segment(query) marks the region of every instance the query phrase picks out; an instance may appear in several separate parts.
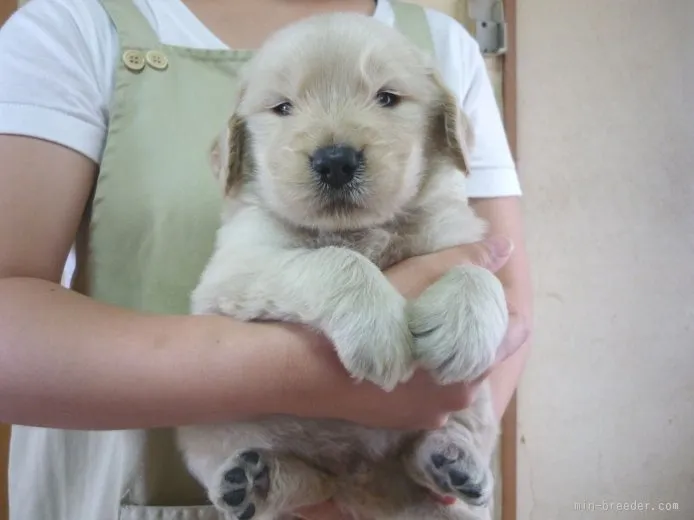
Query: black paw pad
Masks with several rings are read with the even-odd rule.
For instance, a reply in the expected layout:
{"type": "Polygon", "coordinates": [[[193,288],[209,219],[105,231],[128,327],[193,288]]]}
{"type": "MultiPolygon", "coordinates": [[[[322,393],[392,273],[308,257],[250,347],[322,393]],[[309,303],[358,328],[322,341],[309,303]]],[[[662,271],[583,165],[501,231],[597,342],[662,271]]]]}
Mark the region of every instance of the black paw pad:
{"type": "Polygon", "coordinates": [[[228,482],[232,484],[246,484],[247,480],[246,474],[243,468],[239,467],[235,467],[228,471],[224,475],[224,479],[228,482]]]}
{"type": "Polygon", "coordinates": [[[461,488],[461,492],[466,496],[472,499],[480,499],[483,495],[482,491],[480,486],[476,486],[468,486],[464,488],[461,488]]]}
{"type": "Polygon", "coordinates": [[[244,501],[246,497],[246,489],[237,489],[228,492],[223,495],[224,502],[233,507],[241,505],[244,501]]]}
{"type": "Polygon", "coordinates": [[[257,465],[260,460],[260,454],[255,451],[247,451],[240,454],[240,458],[245,462],[252,465],[257,465]]]}
{"type": "Polygon", "coordinates": [[[248,506],[245,510],[238,515],[238,519],[241,520],[248,520],[252,518],[255,514],[256,510],[255,505],[252,503],[248,505],[248,506]]]}
{"type": "Polygon", "coordinates": [[[266,459],[260,452],[248,450],[240,453],[232,459],[228,470],[224,472],[220,492],[222,505],[227,507],[234,520],[249,520],[255,516],[259,510],[263,512],[270,487],[270,467],[266,464],[266,459]]]}
{"type": "Polygon", "coordinates": [[[431,456],[431,460],[435,468],[440,469],[445,465],[449,465],[455,462],[458,459],[449,457],[441,453],[435,453],[431,456]]]}
{"type": "Polygon", "coordinates": [[[450,481],[453,486],[458,487],[462,486],[469,481],[469,476],[463,472],[453,469],[449,470],[449,477],[450,481]]]}
{"type": "Polygon", "coordinates": [[[433,453],[430,457],[431,464],[427,470],[432,482],[438,490],[444,494],[453,494],[473,505],[482,505],[486,503],[489,497],[485,496],[486,476],[484,469],[476,466],[474,460],[469,457],[462,451],[450,449],[442,452],[433,453]]]}

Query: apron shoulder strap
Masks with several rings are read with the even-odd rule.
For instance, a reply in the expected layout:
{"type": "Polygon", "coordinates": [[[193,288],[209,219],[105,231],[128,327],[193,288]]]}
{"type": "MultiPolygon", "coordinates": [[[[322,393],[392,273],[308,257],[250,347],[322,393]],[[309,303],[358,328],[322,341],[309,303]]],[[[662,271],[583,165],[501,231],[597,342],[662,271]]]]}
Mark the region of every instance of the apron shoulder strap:
{"type": "Polygon", "coordinates": [[[150,49],[159,47],[160,43],[157,35],[147,20],[132,0],[100,0],[103,7],[111,19],[119,36],[121,48],[140,49],[150,49]]]}
{"type": "Polygon", "coordinates": [[[415,44],[424,51],[432,55],[434,54],[434,47],[429,24],[426,15],[425,9],[420,5],[399,0],[390,0],[395,17],[395,24],[397,28],[415,44]]]}

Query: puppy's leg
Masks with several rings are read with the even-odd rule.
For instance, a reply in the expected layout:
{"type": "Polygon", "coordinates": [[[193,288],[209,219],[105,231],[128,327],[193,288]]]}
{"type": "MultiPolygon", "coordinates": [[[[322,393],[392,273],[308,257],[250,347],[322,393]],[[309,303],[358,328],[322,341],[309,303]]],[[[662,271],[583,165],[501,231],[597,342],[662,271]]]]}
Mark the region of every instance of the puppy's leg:
{"type": "Polygon", "coordinates": [[[303,506],[318,504],[330,498],[335,490],[334,480],[326,474],[309,466],[292,455],[275,453],[268,450],[241,450],[231,456],[221,467],[214,481],[217,485],[209,488],[210,500],[232,520],[275,520],[278,515],[292,511],[303,506]]]}
{"type": "Polygon", "coordinates": [[[246,320],[279,320],[303,323],[321,330],[332,341],[344,366],[356,379],[366,379],[390,390],[399,382],[408,378],[412,372],[412,339],[405,312],[406,301],[387,280],[379,269],[364,256],[348,249],[337,247],[326,247],[317,250],[268,248],[257,251],[237,251],[234,256],[221,254],[214,257],[193,296],[194,312],[223,314],[246,320]]]}
{"type": "Polygon", "coordinates": [[[414,481],[430,489],[436,494],[453,496],[462,500],[470,506],[482,507],[487,505],[493,494],[493,477],[490,466],[491,457],[498,433],[498,425],[494,418],[489,387],[487,383],[483,384],[470,408],[453,416],[446,425],[438,430],[425,433],[414,445],[412,450],[405,455],[405,465],[409,474],[414,481]]]}
{"type": "Polygon", "coordinates": [[[456,267],[446,274],[408,305],[408,316],[410,329],[414,337],[415,356],[422,365],[432,371],[442,384],[474,380],[491,366],[508,325],[508,312],[502,285],[496,276],[488,270],[473,265],[456,267]]]}
{"type": "Polygon", "coordinates": [[[311,467],[290,455],[276,450],[275,446],[287,445],[288,440],[282,422],[265,421],[257,423],[242,422],[225,425],[191,426],[177,428],[178,445],[192,474],[205,488],[211,501],[232,520],[260,519],[275,520],[276,513],[294,510],[295,506],[322,502],[332,494],[334,487],[333,478],[319,469],[311,467]]]}

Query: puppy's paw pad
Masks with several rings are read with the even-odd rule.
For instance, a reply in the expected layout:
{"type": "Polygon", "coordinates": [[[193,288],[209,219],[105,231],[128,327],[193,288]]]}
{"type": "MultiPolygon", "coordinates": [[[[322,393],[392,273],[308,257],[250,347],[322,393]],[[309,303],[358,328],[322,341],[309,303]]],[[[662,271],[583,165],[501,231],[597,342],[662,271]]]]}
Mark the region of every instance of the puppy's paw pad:
{"type": "Polygon", "coordinates": [[[439,492],[446,494],[453,494],[468,504],[476,506],[486,506],[491,498],[493,487],[493,480],[488,470],[479,464],[474,458],[469,456],[460,447],[450,447],[443,451],[438,451],[432,454],[427,469],[428,474],[439,492]]]}
{"type": "Polygon", "coordinates": [[[241,452],[229,459],[221,473],[222,478],[213,497],[213,502],[235,520],[250,520],[255,517],[257,513],[265,509],[265,502],[270,489],[270,468],[261,452],[253,450],[241,452]]]}

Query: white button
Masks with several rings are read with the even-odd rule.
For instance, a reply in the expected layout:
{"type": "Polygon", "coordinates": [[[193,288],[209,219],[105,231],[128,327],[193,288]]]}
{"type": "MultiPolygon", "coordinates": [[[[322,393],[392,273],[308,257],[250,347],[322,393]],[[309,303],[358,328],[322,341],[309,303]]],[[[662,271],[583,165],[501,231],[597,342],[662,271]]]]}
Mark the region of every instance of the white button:
{"type": "Polygon", "coordinates": [[[151,50],[146,53],[145,58],[147,63],[154,69],[159,70],[165,70],[168,66],[168,59],[166,55],[159,51],[151,50]]]}
{"type": "Polygon", "coordinates": [[[122,56],[122,60],[126,68],[131,71],[138,72],[144,69],[145,65],[145,57],[141,51],[133,50],[126,50],[122,56]]]}

